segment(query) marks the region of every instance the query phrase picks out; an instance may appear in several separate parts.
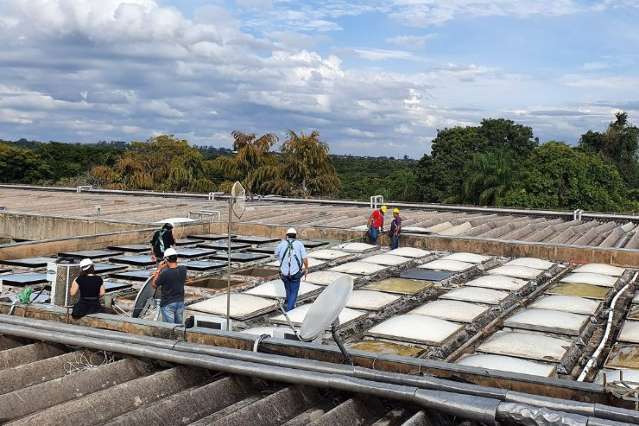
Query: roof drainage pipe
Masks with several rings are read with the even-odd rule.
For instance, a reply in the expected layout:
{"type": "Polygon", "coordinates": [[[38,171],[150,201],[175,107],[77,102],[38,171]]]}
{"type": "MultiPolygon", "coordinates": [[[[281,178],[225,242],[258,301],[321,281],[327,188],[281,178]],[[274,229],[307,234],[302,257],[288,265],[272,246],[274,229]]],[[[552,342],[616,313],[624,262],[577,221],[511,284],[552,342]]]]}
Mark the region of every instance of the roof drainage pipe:
{"type": "Polygon", "coordinates": [[[132,344],[127,344],[105,338],[100,339],[6,324],[0,326],[0,330],[5,334],[97,350],[102,350],[189,366],[204,368],[231,374],[243,375],[292,384],[310,386],[363,394],[418,405],[426,409],[439,411],[454,416],[487,424],[496,425],[502,422],[530,425],[611,425],[620,423],[594,417],[568,413],[517,403],[503,402],[494,398],[488,398],[434,390],[421,389],[411,386],[383,383],[335,374],[273,366],[264,369],[264,364],[246,362],[237,360],[231,363],[227,359],[205,355],[190,353],[184,353],[169,349],[161,349],[132,344]]]}
{"type": "MultiPolygon", "coordinates": [[[[424,408],[437,410],[447,414],[492,425],[497,425],[497,410],[501,402],[497,399],[478,397],[447,392],[419,389],[415,387],[376,382],[334,374],[329,374],[282,367],[274,367],[264,368],[264,364],[239,361],[229,362],[229,359],[190,353],[184,353],[168,349],[161,349],[131,344],[126,344],[107,339],[100,339],[4,324],[0,328],[3,333],[21,337],[81,347],[89,349],[110,351],[133,356],[159,360],[172,363],[209,369],[226,373],[255,377],[265,380],[269,380],[298,385],[303,385],[364,394],[419,405],[424,408]]],[[[575,416],[562,413],[558,416],[575,416]]]]}
{"type": "Polygon", "coordinates": [[[606,329],[599,345],[594,352],[578,378],[577,381],[584,381],[591,369],[598,363],[600,355],[608,340],[612,328],[615,308],[617,302],[620,297],[636,279],[639,272],[636,271],[631,281],[627,284],[616,294],[612,300],[609,308],[609,312],[606,329]]]}
{"type": "MultiPolygon", "coordinates": [[[[180,342],[174,342],[159,338],[130,335],[118,332],[59,323],[0,315],[0,332],[6,328],[16,326],[46,333],[59,333],[80,338],[85,337],[95,340],[117,342],[118,344],[144,346],[150,350],[170,350],[187,355],[202,356],[210,356],[222,359],[253,363],[321,374],[348,376],[358,379],[384,383],[401,386],[407,386],[447,393],[463,394],[470,397],[486,398],[531,407],[538,406],[587,417],[600,417],[604,419],[639,424],[639,412],[600,404],[586,403],[533,395],[432,377],[383,372],[370,369],[263,353],[256,353],[229,348],[224,348],[180,342]]],[[[103,350],[119,352],[108,348],[103,350]]],[[[13,334],[7,329],[7,334],[13,334]]]]}

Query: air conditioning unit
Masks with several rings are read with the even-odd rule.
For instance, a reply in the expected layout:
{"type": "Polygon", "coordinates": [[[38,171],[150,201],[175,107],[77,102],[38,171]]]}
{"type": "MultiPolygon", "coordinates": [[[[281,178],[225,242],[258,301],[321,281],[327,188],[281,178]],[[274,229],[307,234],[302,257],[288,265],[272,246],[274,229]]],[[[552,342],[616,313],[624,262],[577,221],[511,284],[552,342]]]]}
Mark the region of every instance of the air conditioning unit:
{"type": "Polygon", "coordinates": [[[73,263],[47,263],[47,279],[51,284],[51,303],[58,306],[72,306],[77,300],[78,296],[71,297],[69,293],[72,283],[80,275],[80,268],[79,264],[73,263]]]}
{"type": "MultiPolygon", "coordinates": [[[[227,323],[226,318],[189,311],[188,314],[193,315],[194,319],[194,327],[205,328],[217,330],[226,331],[227,329],[227,323]]],[[[232,320],[230,320],[229,324],[232,331],[232,320]]]]}

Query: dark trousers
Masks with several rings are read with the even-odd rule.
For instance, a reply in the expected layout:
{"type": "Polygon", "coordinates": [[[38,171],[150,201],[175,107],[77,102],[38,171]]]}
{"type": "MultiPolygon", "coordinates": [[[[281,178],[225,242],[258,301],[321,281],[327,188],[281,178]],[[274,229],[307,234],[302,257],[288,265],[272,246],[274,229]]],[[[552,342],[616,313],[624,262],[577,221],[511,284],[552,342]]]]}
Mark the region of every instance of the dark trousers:
{"type": "Polygon", "coordinates": [[[394,235],[392,236],[391,237],[391,250],[399,248],[399,244],[400,236],[398,235],[394,235]]]}
{"type": "Polygon", "coordinates": [[[300,273],[290,276],[280,276],[284,284],[286,296],[285,306],[285,310],[289,311],[295,308],[295,306],[299,291],[301,278],[302,274],[300,273]]]}
{"type": "Polygon", "coordinates": [[[379,234],[379,230],[376,228],[370,227],[368,233],[369,239],[371,244],[375,244],[377,243],[377,239],[379,234]]]}

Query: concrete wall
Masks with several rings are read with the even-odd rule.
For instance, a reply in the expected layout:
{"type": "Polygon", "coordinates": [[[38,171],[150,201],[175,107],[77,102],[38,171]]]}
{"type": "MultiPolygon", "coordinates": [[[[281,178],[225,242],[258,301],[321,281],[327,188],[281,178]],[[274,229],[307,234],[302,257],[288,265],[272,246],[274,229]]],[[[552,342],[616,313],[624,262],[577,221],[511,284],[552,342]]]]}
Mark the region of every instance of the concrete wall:
{"type": "MultiPolygon", "coordinates": [[[[605,263],[625,267],[637,267],[639,263],[639,250],[598,247],[575,246],[535,242],[513,241],[507,241],[496,239],[485,239],[469,237],[453,237],[433,235],[403,235],[401,241],[401,245],[434,250],[466,252],[499,256],[516,257],[535,257],[559,262],[586,263],[605,263]]],[[[300,239],[309,239],[349,241],[364,241],[365,232],[336,228],[321,227],[297,227],[300,239]]],[[[253,224],[234,224],[233,232],[239,234],[273,237],[283,237],[288,227],[284,226],[253,224]]],[[[226,225],[219,224],[211,224],[211,233],[226,233],[226,225]]],[[[383,236],[381,240],[384,245],[389,244],[387,236],[383,236]]]]}
{"type": "Polygon", "coordinates": [[[148,225],[113,222],[96,219],[69,218],[31,214],[23,214],[4,212],[0,212],[0,236],[7,236],[15,239],[38,240],[42,240],[58,238],[64,238],[72,235],[76,236],[91,235],[128,230],[138,229],[147,227],[148,225]]]}

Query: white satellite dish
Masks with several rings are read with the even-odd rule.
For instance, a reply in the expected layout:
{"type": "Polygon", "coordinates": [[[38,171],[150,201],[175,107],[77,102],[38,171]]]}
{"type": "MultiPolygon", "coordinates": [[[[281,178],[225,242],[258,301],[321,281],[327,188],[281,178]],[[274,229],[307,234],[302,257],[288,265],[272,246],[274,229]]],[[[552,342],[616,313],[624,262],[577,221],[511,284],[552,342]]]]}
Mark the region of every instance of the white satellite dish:
{"type": "Polygon", "coordinates": [[[338,278],[334,281],[318,296],[309,309],[300,328],[300,338],[305,341],[312,341],[331,326],[338,318],[352,294],[353,288],[353,278],[345,276],[338,278]]]}
{"type": "Polygon", "coordinates": [[[239,219],[241,218],[245,210],[246,193],[244,188],[240,182],[235,182],[231,190],[231,197],[232,211],[235,216],[239,219]]]}
{"type": "Polygon", "coordinates": [[[301,327],[299,333],[295,332],[302,341],[312,341],[322,334],[326,329],[331,328],[332,335],[334,340],[338,346],[346,361],[352,364],[352,360],[345,348],[337,332],[337,327],[339,324],[339,315],[345,307],[353,292],[353,278],[348,276],[338,278],[334,281],[318,296],[309,309],[305,317],[301,327]]]}

